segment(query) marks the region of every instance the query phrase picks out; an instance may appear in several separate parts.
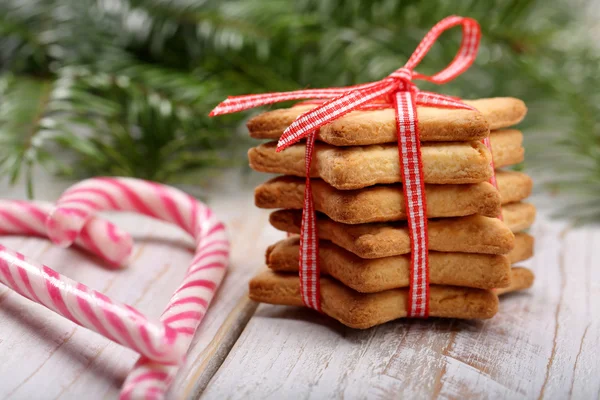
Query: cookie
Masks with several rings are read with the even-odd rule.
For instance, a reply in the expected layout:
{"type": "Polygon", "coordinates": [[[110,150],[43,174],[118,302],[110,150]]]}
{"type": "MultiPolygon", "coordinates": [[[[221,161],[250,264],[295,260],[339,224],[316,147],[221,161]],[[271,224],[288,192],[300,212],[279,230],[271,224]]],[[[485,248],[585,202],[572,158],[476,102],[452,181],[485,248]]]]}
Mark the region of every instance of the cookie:
{"type": "MultiPolygon", "coordinates": [[[[488,135],[489,131],[512,126],[520,122],[525,116],[527,110],[523,101],[513,98],[492,98],[467,101],[464,102],[475,107],[478,111],[424,107],[418,107],[420,137],[422,142],[437,141],[473,141],[482,139],[488,135]]],[[[390,143],[397,143],[397,134],[395,116],[393,109],[368,111],[354,111],[325,126],[320,129],[317,139],[335,146],[351,146],[390,143]]],[[[277,140],[283,132],[296,118],[314,107],[313,105],[301,105],[290,108],[274,110],[263,113],[249,120],[247,124],[251,138],[277,140]]]]}
{"type": "MultiPolygon", "coordinates": [[[[515,248],[515,237],[507,225],[496,218],[485,217],[480,215],[472,215],[467,217],[438,219],[428,221],[429,237],[429,249],[434,251],[478,253],[487,254],[506,254],[515,248]]],[[[317,226],[319,238],[329,240],[360,257],[369,259],[406,254],[410,252],[410,238],[406,223],[377,223],[353,225],[348,225],[333,221],[322,214],[317,214],[317,226]]],[[[276,229],[292,233],[300,233],[301,211],[287,210],[274,211],[270,216],[270,222],[276,229]]],[[[520,241],[526,241],[526,246],[532,247],[533,243],[523,235],[519,235],[520,241]]],[[[519,254],[526,255],[530,250],[519,248],[519,254]]]]}
{"type": "MultiPolygon", "coordinates": [[[[330,278],[321,277],[320,282],[322,311],[329,316],[352,328],[364,329],[396,319],[407,317],[408,289],[392,289],[377,293],[363,294],[355,291],[330,278]]],[[[467,319],[487,319],[493,317],[498,309],[498,296],[491,291],[482,289],[432,285],[430,289],[429,297],[430,301],[429,315],[433,317],[441,317],[467,319]]],[[[254,301],[273,304],[295,306],[303,306],[300,292],[299,279],[297,275],[276,273],[269,271],[265,271],[253,278],[249,285],[249,296],[254,301]]]]}
{"type": "Polygon", "coordinates": [[[534,237],[524,232],[515,233],[515,246],[507,255],[512,265],[517,262],[526,260],[532,257],[534,253],[534,237]]]}
{"type": "MultiPolygon", "coordinates": [[[[410,282],[410,255],[405,255],[371,259],[363,259],[326,240],[320,240],[319,245],[319,263],[321,274],[331,276],[350,288],[362,293],[375,293],[390,289],[408,287],[410,282]]],[[[449,252],[440,252],[430,251],[429,256],[429,271],[431,284],[479,288],[483,289],[502,288],[510,285],[510,276],[511,264],[508,257],[502,255],[449,252]]],[[[293,237],[281,241],[269,247],[266,253],[266,265],[273,271],[298,273],[299,265],[299,237],[293,237]]]]}
{"type": "Polygon", "coordinates": [[[536,208],[532,204],[520,202],[516,202],[503,205],[502,207],[503,211],[503,218],[505,223],[510,226],[512,231],[515,232],[523,231],[531,226],[536,216],[536,208]]]}
{"type": "Polygon", "coordinates": [[[501,295],[513,292],[527,289],[533,286],[535,278],[533,272],[526,268],[522,267],[514,267],[511,271],[511,284],[504,288],[498,288],[493,290],[493,292],[500,296],[501,295]]]}
{"type": "MultiPolygon", "coordinates": [[[[527,260],[534,255],[534,237],[524,232],[514,233],[514,244],[511,250],[503,254],[509,259],[510,265],[518,262],[527,260]]],[[[299,237],[299,234],[290,233],[288,232],[287,238],[299,237]]],[[[456,246],[458,250],[450,250],[450,252],[460,251],[461,252],[470,253],[461,249],[461,246],[456,246]]],[[[478,254],[497,254],[495,253],[475,253],[478,254]]],[[[377,258],[379,257],[364,258],[369,259],[377,258]]]]}
{"type": "MultiPolygon", "coordinates": [[[[335,188],[343,190],[360,189],[371,185],[401,182],[398,147],[394,144],[347,147],[335,147],[330,145],[317,143],[314,150],[314,156],[311,168],[311,177],[321,178],[335,188]]],[[[421,147],[423,166],[423,178],[426,183],[447,184],[460,184],[484,182],[492,176],[490,152],[481,142],[441,142],[425,144],[421,147]]],[[[299,143],[280,152],[276,152],[276,142],[270,142],[248,150],[249,164],[255,171],[297,176],[305,177],[305,143],[299,143]]],[[[513,130],[495,132],[491,137],[495,165],[499,168],[503,166],[519,163],[523,160],[522,136],[521,132],[513,130]]]]}
{"type": "MultiPolygon", "coordinates": [[[[497,178],[499,192],[490,184],[486,182],[464,185],[441,185],[429,184],[424,186],[427,202],[427,214],[428,218],[451,217],[478,214],[494,217],[499,214],[501,200],[508,202],[515,202],[527,197],[531,191],[531,180],[526,174],[510,171],[498,171],[497,178]]],[[[359,190],[337,190],[323,181],[314,179],[311,184],[315,209],[325,214],[335,221],[347,224],[359,224],[373,222],[393,221],[406,219],[406,211],[404,205],[404,198],[401,185],[380,185],[359,190]]],[[[301,209],[304,201],[305,181],[301,178],[282,176],[270,180],[255,189],[255,203],[257,207],[272,209],[278,208],[291,209],[301,209]]]]}
{"type": "Polygon", "coordinates": [[[501,199],[501,203],[505,204],[519,201],[529,197],[532,191],[533,183],[532,179],[526,174],[514,171],[496,170],[496,176],[498,189],[501,199]]]}

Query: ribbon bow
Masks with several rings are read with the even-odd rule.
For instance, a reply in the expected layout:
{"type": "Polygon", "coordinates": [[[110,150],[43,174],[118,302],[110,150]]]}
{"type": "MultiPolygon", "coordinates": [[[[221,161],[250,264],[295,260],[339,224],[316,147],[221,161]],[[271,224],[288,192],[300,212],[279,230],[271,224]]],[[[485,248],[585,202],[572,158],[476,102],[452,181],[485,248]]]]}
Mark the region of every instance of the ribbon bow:
{"type": "MultiPolygon", "coordinates": [[[[380,81],[346,87],[300,90],[296,91],[237,96],[230,97],[215,108],[209,115],[213,116],[236,112],[264,105],[292,100],[309,99],[325,99],[317,102],[319,106],[299,116],[284,132],[278,141],[277,152],[282,150],[306,137],[306,184],[300,240],[300,278],[302,299],[307,306],[320,311],[320,296],[318,254],[318,237],[309,176],[315,137],[319,128],[354,110],[389,108],[395,109],[400,161],[405,204],[411,241],[411,273],[409,295],[408,315],[412,317],[427,317],[429,310],[429,286],[427,222],[417,112],[417,105],[458,109],[474,109],[457,98],[418,90],[412,80],[419,79],[442,84],[455,78],[469,68],[475,59],[480,39],[480,28],[478,23],[470,18],[451,16],[442,20],[429,31],[404,66],[380,81]],[[457,25],[462,25],[462,41],[455,59],[443,70],[432,76],[420,74],[414,70],[443,32],[457,25]]],[[[489,148],[489,139],[485,143],[489,148]]]]}

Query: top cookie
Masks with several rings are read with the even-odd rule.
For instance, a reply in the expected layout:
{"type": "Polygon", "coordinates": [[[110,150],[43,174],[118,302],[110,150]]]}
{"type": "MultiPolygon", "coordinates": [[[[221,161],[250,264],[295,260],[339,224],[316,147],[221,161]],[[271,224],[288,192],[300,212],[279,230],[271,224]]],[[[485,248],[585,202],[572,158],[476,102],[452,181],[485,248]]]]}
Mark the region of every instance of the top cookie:
{"type": "MultiPolygon", "coordinates": [[[[521,100],[514,98],[490,98],[464,101],[479,111],[425,107],[418,107],[419,126],[421,141],[472,141],[482,139],[488,135],[489,131],[512,126],[520,122],[525,116],[527,108],[521,100]]],[[[395,115],[392,109],[367,111],[354,111],[321,128],[316,139],[336,146],[348,146],[393,143],[397,142],[395,115]]],[[[263,113],[249,120],[247,124],[251,138],[277,140],[286,128],[300,115],[315,107],[314,105],[301,105],[290,108],[274,110],[263,113]]]]}

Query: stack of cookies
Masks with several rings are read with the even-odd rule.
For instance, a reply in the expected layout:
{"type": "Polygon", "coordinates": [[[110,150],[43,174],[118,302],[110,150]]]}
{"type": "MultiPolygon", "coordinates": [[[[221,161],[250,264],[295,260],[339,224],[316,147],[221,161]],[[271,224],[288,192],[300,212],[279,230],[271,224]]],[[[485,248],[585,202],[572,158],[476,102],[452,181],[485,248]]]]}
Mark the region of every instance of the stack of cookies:
{"type": "MultiPolygon", "coordinates": [[[[535,207],[522,201],[531,193],[532,181],[526,174],[502,168],[523,162],[522,132],[509,128],[521,121],[527,112],[524,103],[514,97],[465,101],[479,111],[418,107],[429,232],[430,316],[469,319],[489,318],[497,313],[498,295],[531,287],[534,276],[529,270],[512,265],[533,256],[533,238],[525,232],[535,219],[535,207]],[[480,141],[489,135],[491,140],[498,190],[490,183],[492,155],[480,141]],[[497,218],[502,212],[503,220],[497,218]]],[[[311,173],[314,204],[317,214],[322,312],[351,327],[366,328],[407,315],[408,293],[410,274],[410,240],[407,226],[398,155],[395,115],[392,109],[355,111],[321,128],[317,136],[311,173]]],[[[256,188],[255,201],[258,208],[277,209],[269,216],[273,227],[292,235],[266,249],[267,269],[250,282],[250,297],[255,301],[285,305],[303,305],[298,274],[300,229],[305,183],[305,143],[298,143],[280,153],[276,153],[276,140],[297,117],[314,106],[301,105],[260,114],[247,123],[253,138],[274,140],[249,150],[250,166],[257,171],[279,175],[256,188]]]]}

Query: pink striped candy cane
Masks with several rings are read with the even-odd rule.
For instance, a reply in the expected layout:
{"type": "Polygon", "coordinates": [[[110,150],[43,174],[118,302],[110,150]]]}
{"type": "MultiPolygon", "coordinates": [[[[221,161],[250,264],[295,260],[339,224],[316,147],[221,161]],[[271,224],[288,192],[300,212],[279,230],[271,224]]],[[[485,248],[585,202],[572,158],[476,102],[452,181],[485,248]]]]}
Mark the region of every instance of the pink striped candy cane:
{"type": "MultiPolygon", "coordinates": [[[[150,182],[128,178],[96,178],[81,182],[66,191],[57,202],[57,207],[47,222],[49,236],[57,243],[64,245],[71,245],[73,235],[77,235],[98,210],[114,210],[133,211],[176,224],[186,231],[196,240],[196,252],[184,280],[172,297],[160,319],[164,326],[173,329],[176,333],[174,340],[178,347],[187,350],[195,332],[204,315],[217,288],[223,278],[229,254],[229,243],[222,223],[218,221],[210,209],[190,196],[176,189],[150,182]]],[[[136,365],[124,385],[122,393],[123,399],[160,397],[165,392],[179,367],[163,365],[162,360],[153,357],[146,352],[139,351],[143,356],[136,365]]]]}
{"type": "Polygon", "coordinates": [[[176,329],[166,324],[152,324],[138,311],[130,306],[115,302],[106,296],[82,284],[65,277],[49,267],[34,262],[19,253],[0,245],[0,282],[27,298],[40,304],[82,326],[93,330],[118,343],[122,344],[157,360],[173,363],[181,360],[184,349],[176,340],[178,335],[176,329]]]}
{"type": "MultiPolygon", "coordinates": [[[[77,246],[109,262],[111,267],[123,267],[132,250],[132,241],[130,235],[109,222],[98,218],[93,218],[88,221],[74,241],[77,246]]],[[[45,225],[45,221],[54,207],[51,203],[14,200],[0,200],[0,235],[21,235],[47,237],[45,225]]]]}

